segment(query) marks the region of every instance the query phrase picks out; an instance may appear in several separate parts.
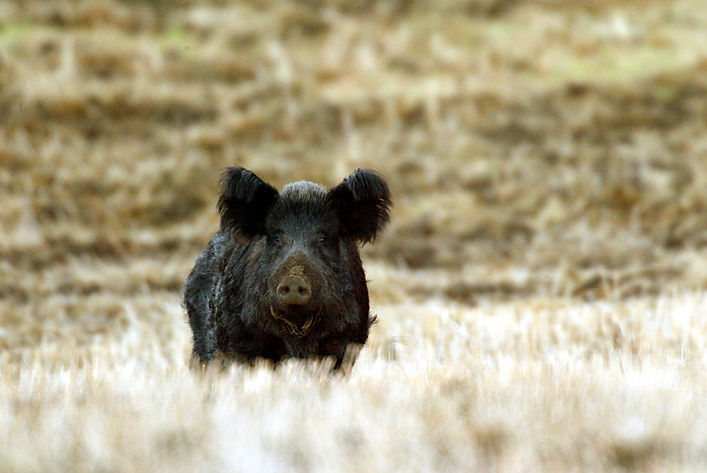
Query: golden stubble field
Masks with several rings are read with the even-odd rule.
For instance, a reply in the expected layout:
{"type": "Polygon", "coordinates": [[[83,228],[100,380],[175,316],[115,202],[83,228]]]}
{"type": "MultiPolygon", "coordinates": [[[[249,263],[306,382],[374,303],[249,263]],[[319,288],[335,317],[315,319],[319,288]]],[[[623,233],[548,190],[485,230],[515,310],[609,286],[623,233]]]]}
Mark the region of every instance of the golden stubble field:
{"type": "Polygon", "coordinates": [[[707,1],[602,0],[597,2],[473,0],[171,2],[113,1],[0,2],[0,472],[265,471],[538,471],[707,471],[707,1]],[[217,227],[215,207],[219,170],[238,163],[279,186],[302,178],[333,186],[357,167],[373,167],[387,177],[394,195],[392,223],[383,235],[363,252],[377,323],[356,364],[343,375],[330,375],[328,363],[288,361],[278,367],[237,365],[201,372],[189,369],[190,334],[180,302],[180,289],[195,257],[217,227]]]}

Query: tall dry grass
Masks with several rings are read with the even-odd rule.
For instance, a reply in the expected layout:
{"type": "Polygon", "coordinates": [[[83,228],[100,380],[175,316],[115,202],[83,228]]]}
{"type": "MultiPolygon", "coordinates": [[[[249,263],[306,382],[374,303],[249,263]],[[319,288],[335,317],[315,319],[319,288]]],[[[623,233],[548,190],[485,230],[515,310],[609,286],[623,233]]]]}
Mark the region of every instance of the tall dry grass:
{"type": "Polygon", "coordinates": [[[119,1],[0,2],[0,438],[0,471],[360,471],[383,470],[442,471],[699,471],[707,469],[705,315],[707,278],[707,6],[704,1],[507,2],[502,0],[257,2],[135,2],[119,1]],[[332,186],[359,165],[378,169],[390,181],[395,205],[389,230],[363,252],[378,324],[355,366],[344,376],[329,376],[327,364],[288,361],[278,368],[232,366],[199,374],[187,368],[190,335],[180,303],[179,290],[195,256],[216,228],[216,183],[220,168],[241,163],[278,186],[303,178],[332,186]]]}

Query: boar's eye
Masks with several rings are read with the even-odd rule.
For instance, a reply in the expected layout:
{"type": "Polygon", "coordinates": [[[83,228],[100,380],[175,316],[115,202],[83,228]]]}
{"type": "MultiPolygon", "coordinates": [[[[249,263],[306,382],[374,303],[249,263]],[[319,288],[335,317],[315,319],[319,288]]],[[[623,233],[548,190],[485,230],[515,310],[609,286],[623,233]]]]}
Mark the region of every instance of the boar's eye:
{"type": "Polygon", "coordinates": [[[281,232],[277,232],[270,235],[270,242],[273,244],[278,246],[282,244],[282,234],[281,232]]]}

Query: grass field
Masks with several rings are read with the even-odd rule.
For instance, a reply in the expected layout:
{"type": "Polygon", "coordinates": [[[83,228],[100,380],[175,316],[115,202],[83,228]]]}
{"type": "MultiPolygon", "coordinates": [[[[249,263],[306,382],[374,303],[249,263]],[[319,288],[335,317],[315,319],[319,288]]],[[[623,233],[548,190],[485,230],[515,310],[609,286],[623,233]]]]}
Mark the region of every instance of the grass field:
{"type": "Polygon", "coordinates": [[[0,0],[0,472],[267,471],[331,471],[707,472],[707,1],[600,0],[595,2],[478,0],[319,1],[67,1],[25,2],[0,0]],[[329,363],[286,361],[275,369],[265,364],[198,371],[189,368],[190,333],[180,301],[181,286],[194,260],[217,227],[217,179],[222,168],[241,164],[279,187],[302,178],[333,186],[357,167],[374,167],[389,180],[394,200],[391,224],[375,243],[363,249],[373,308],[379,320],[354,366],[332,377],[329,363]]]}

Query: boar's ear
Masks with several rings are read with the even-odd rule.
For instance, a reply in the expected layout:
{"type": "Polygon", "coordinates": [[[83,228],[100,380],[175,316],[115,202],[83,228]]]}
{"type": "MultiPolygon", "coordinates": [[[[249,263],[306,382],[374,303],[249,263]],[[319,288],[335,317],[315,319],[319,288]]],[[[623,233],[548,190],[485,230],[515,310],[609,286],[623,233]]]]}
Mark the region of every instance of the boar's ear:
{"type": "Polygon", "coordinates": [[[384,179],[372,170],[364,169],[358,169],[341,183],[329,191],[328,197],[339,218],[342,236],[352,238],[364,243],[374,240],[377,233],[388,222],[391,203],[391,198],[388,186],[384,179]]]}
{"type": "Polygon", "coordinates": [[[262,232],[265,222],[268,213],[278,197],[278,191],[248,170],[237,167],[226,168],[221,180],[222,192],[218,201],[218,210],[221,216],[221,231],[229,230],[250,237],[262,232]]]}

